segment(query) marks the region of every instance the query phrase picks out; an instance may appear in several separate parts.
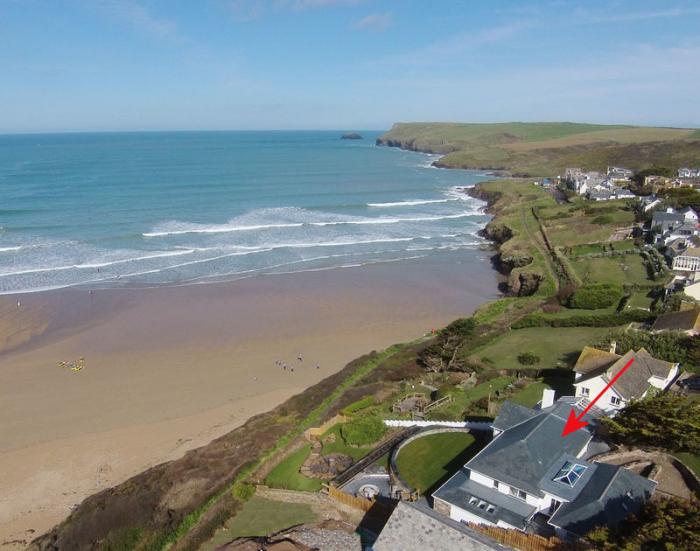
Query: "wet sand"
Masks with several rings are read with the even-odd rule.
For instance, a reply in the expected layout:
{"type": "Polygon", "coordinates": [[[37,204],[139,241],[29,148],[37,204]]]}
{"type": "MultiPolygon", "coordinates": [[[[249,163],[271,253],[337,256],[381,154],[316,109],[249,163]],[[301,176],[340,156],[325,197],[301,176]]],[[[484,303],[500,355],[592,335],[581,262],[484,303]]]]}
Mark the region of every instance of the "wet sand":
{"type": "MultiPolygon", "coordinates": [[[[425,259],[327,271],[259,277],[227,283],[146,289],[85,290],[77,289],[0,298],[0,345],[7,347],[0,355],[0,542],[30,540],[64,518],[72,506],[94,492],[120,482],[151,466],[176,457],[233,429],[249,417],[269,409],[335,371],[360,354],[413,339],[460,316],[469,315],[477,305],[496,297],[496,277],[484,251],[462,251],[433,255],[425,259]],[[59,366],[60,361],[75,361],[84,356],[86,368],[77,372],[59,366]],[[286,371],[276,364],[277,360],[287,364],[286,371]]],[[[7,550],[23,548],[20,543],[3,546],[7,550]]]]}

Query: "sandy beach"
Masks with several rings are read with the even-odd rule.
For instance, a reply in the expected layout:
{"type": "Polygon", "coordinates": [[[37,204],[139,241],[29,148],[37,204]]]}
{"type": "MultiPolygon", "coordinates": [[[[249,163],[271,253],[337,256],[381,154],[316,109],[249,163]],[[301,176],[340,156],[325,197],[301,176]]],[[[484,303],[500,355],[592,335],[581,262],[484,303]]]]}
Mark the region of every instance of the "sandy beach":
{"type": "Polygon", "coordinates": [[[178,457],[239,425],[252,415],[267,410],[337,370],[362,353],[413,339],[460,316],[467,315],[478,305],[496,296],[496,278],[485,251],[465,251],[436,254],[424,259],[343,269],[261,277],[225,283],[144,289],[85,290],[77,289],[1,297],[0,343],[6,348],[0,355],[0,539],[4,549],[18,548],[65,517],[71,507],[92,493],[118,483],[152,465],[178,457]],[[59,362],[77,362],[82,356],[86,365],[80,372],[59,366],[59,362]]]}

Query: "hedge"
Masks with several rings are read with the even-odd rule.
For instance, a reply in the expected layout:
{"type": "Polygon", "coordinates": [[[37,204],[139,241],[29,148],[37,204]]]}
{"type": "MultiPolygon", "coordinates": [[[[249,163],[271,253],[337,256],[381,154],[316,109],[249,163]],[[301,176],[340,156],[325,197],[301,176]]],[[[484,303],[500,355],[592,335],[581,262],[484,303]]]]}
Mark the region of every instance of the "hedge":
{"type": "Polygon", "coordinates": [[[529,315],[519,320],[512,325],[512,329],[519,329],[533,327],[575,327],[579,326],[584,327],[612,327],[622,325],[633,322],[646,322],[651,320],[654,316],[648,312],[643,310],[631,310],[619,313],[614,312],[606,314],[602,314],[582,315],[565,318],[549,318],[539,313],[529,315]]]}
{"type": "Polygon", "coordinates": [[[350,404],[342,409],[342,413],[348,415],[356,412],[371,406],[375,404],[375,399],[373,395],[371,395],[363,398],[350,404]]]}
{"type": "Polygon", "coordinates": [[[606,308],[620,301],[623,294],[622,286],[609,284],[592,284],[579,287],[568,300],[568,305],[572,308],[593,310],[606,308]]]}
{"type": "Polygon", "coordinates": [[[387,429],[382,420],[374,416],[366,416],[351,421],[341,426],[341,435],[347,444],[355,446],[364,446],[372,444],[381,438],[385,433],[387,429]]]}

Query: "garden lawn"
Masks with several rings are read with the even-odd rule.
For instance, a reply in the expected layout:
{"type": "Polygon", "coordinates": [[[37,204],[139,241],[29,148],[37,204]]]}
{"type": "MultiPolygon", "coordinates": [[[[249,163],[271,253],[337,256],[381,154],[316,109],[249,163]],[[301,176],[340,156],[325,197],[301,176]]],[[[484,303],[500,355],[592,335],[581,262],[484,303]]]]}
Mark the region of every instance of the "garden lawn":
{"type": "Polygon", "coordinates": [[[700,478],[700,456],[690,453],[681,452],[674,455],[679,459],[688,467],[694,472],[696,476],[700,478]]]}
{"type": "Polygon", "coordinates": [[[623,256],[584,258],[573,260],[571,264],[581,280],[590,283],[607,283],[620,285],[633,284],[646,285],[654,282],[648,278],[647,268],[640,254],[628,254],[623,256]]]}
{"type": "Polygon", "coordinates": [[[430,435],[414,440],[402,448],[397,458],[397,468],[401,477],[414,488],[425,494],[435,489],[436,485],[461,467],[483,447],[483,443],[475,439],[471,434],[463,432],[450,432],[430,435]]]}
{"type": "Polygon", "coordinates": [[[550,386],[544,382],[536,381],[527,386],[508,399],[511,402],[530,408],[534,407],[542,398],[544,389],[550,388],[550,386]]]}
{"type": "Polygon", "coordinates": [[[558,367],[567,368],[573,365],[583,347],[590,342],[594,342],[609,332],[609,328],[581,327],[562,328],[536,327],[508,331],[502,336],[495,339],[486,345],[472,352],[471,356],[480,359],[498,369],[519,370],[553,368],[558,367]],[[525,352],[533,354],[540,358],[540,362],[534,365],[528,366],[521,365],[516,357],[525,352]]]}
{"type": "Polygon", "coordinates": [[[265,480],[265,484],[271,487],[291,490],[317,492],[321,489],[321,480],[307,477],[300,474],[299,469],[309,455],[311,450],[311,445],[309,444],[287,457],[270,472],[265,480]]]}
{"type": "Polygon", "coordinates": [[[235,516],[226,523],[227,531],[219,531],[216,537],[203,546],[203,550],[215,549],[234,538],[254,536],[264,536],[296,525],[317,522],[317,517],[308,504],[281,502],[258,497],[252,497],[235,516]]]}

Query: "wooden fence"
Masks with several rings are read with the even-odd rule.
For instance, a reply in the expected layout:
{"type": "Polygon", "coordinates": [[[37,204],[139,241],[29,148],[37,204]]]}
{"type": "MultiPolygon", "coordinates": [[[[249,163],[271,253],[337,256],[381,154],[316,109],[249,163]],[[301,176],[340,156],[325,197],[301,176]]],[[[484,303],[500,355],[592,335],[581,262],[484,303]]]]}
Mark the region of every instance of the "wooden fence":
{"type": "Polygon", "coordinates": [[[321,436],[334,426],[339,423],[345,423],[349,418],[341,414],[338,414],[328,420],[318,427],[314,427],[307,429],[304,433],[305,438],[308,440],[312,440],[321,436]]]}
{"type": "Polygon", "coordinates": [[[366,512],[376,506],[380,508],[385,508],[384,503],[379,503],[374,499],[359,498],[348,494],[344,492],[332,485],[324,485],[327,489],[329,497],[339,502],[349,506],[366,512]]]}
{"type": "Polygon", "coordinates": [[[545,538],[541,536],[503,528],[472,523],[468,523],[469,527],[477,531],[486,535],[502,544],[510,546],[523,551],[551,551],[574,550],[575,547],[570,546],[559,539],[555,537],[545,538]]]}

